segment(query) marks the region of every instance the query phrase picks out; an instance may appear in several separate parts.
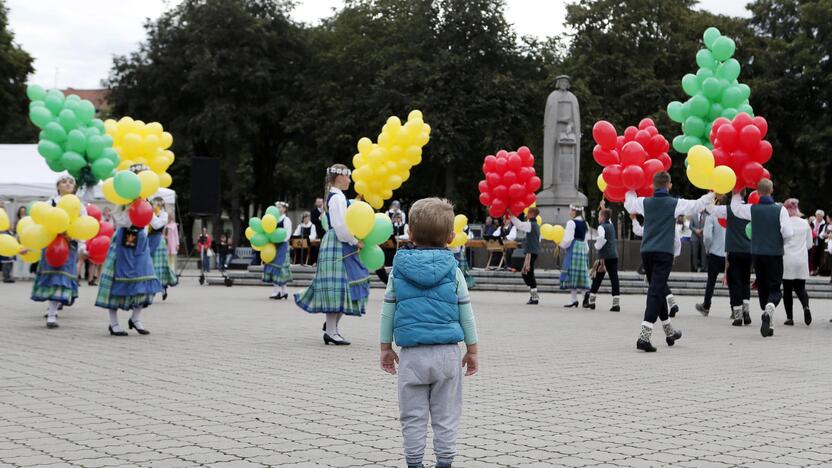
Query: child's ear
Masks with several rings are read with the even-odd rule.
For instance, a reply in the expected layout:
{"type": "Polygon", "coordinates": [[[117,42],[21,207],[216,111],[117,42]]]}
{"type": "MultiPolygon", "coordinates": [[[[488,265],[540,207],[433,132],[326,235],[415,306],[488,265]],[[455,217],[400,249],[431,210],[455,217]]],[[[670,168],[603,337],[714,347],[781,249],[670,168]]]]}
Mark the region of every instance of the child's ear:
{"type": "Polygon", "coordinates": [[[451,232],[448,237],[447,240],[446,244],[448,244],[452,243],[455,237],[455,233],[453,232],[451,232]]]}

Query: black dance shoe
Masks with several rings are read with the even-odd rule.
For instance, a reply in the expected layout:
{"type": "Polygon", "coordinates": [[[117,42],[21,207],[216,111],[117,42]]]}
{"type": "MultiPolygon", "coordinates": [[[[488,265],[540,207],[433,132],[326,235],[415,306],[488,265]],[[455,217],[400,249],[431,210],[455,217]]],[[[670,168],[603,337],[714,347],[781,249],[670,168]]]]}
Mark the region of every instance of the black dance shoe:
{"type": "Polygon", "coordinates": [[[678,330],[675,330],[673,335],[669,336],[666,336],[666,341],[668,346],[673,346],[677,340],[681,339],[682,336],[682,332],[678,330]]]}
{"type": "Polygon", "coordinates": [[[679,308],[678,305],[672,305],[674,306],[670,307],[668,314],[669,317],[675,317],[678,312],[679,312],[679,308]]]}
{"type": "Polygon", "coordinates": [[[577,301],[574,302],[569,304],[564,305],[565,308],[578,308],[579,306],[579,302],[577,301]]]}
{"type": "Polygon", "coordinates": [[[784,323],[784,325],[789,326],[793,326],[794,324],[794,320],[792,319],[787,319],[784,323]]]}
{"type": "Polygon", "coordinates": [[[339,340],[332,338],[329,334],[325,333],[324,332],[323,338],[325,345],[329,345],[331,343],[337,346],[342,346],[349,345],[352,344],[348,341],[344,339],[339,340]]]}
{"type": "Polygon", "coordinates": [[[526,304],[529,305],[537,305],[539,304],[539,300],[538,299],[530,298],[527,302],[526,304]]]}
{"type": "Polygon", "coordinates": [[[59,328],[59,324],[56,322],[48,322],[47,320],[46,325],[46,327],[49,329],[59,328]]]}
{"type": "Polygon", "coordinates": [[[810,309],[806,308],[805,310],[804,308],[804,322],[808,327],[812,322],[812,318],[811,314],[810,309]]]}
{"type": "Polygon", "coordinates": [[[752,323],[750,315],[750,312],[743,312],[743,317],[742,321],[744,325],[749,325],[752,323]]]}
{"type": "Polygon", "coordinates": [[[582,303],[582,307],[585,308],[590,308],[590,303],[589,301],[590,293],[588,292],[587,291],[584,295],[582,303]]]}
{"type": "Polygon", "coordinates": [[[703,303],[696,303],[695,308],[702,316],[707,317],[709,314],[709,307],[705,307],[703,303]]]}
{"type": "Polygon", "coordinates": [[[127,332],[122,330],[117,332],[113,330],[112,326],[110,326],[108,327],[110,335],[115,336],[128,336],[128,334],[127,332]]]}
{"type": "Polygon", "coordinates": [[[768,314],[764,313],[761,317],[761,322],[762,322],[760,331],[763,337],[769,337],[773,336],[774,332],[771,326],[770,321],[771,323],[771,318],[768,314]]]}
{"type": "Polygon", "coordinates": [[[620,306],[616,305],[614,307],[613,305],[610,309],[611,312],[620,312],[620,306]]]}
{"type": "Polygon", "coordinates": [[[128,325],[129,329],[134,329],[141,335],[149,335],[150,333],[149,331],[143,328],[139,328],[135,326],[134,322],[132,322],[132,318],[128,320],[128,325]]]}
{"type": "Polygon", "coordinates": [[[656,352],[657,350],[649,341],[641,339],[637,339],[637,349],[647,352],[656,352]]]}

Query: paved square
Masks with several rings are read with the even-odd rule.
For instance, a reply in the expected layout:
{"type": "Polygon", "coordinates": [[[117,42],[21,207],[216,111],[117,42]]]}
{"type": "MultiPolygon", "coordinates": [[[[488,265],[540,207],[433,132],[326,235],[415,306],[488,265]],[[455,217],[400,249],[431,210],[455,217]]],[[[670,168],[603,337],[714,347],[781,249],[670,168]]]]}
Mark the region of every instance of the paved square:
{"type": "MultiPolygon", "coordinates": [[[[151,336],[109,337],[106,312],[93,307],[94,288],[83,286],[78,304],[61,312],[60,329],[46,330],[42,316],[45,306],[28,301],[30,282],[0,287],[0,466],[276,466],[297,467],[402,466],[395,380],[377,368],[377,331],[381,292],[373,289],[368,315],[360,319],[345,318],[341,325],[352,347],[324,347],[321,337],[322,317],[308,315],[287,302],[269,301],[267,288],[198,286],[194,279],[185,279],[167,301],[148,308],[143,318],[151,336]]],[[[525,294],[472,292],[479,327],[481,373],[465,380],[465,407],[456,466],[803,466],[832,464],[832,301],[813,301],[814,325],[783,327],[783,309],[778,309],[774,338],[760,337],[757,306],[752,327],[731,328],[726,298],[716,298],[711,317],[705,319],[693,310],[694,298],[680,297],[682,311],[674,322],[685,335],[672,349],[654,335],[659,352],[648,355],[634,350],[644,297],[623,296],[623,313],[608,313],[609,297],[602,296],[595,312],[561,308],[566,295],[545,294],[539,307],[524,306],[525,294]]]]}

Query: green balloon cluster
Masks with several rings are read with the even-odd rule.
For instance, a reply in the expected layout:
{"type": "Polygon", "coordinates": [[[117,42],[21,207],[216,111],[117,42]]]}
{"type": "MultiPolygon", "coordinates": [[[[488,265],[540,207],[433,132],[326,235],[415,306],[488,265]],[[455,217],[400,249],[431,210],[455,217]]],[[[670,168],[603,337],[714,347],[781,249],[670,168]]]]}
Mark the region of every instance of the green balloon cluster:
{"type": "Polygon", "coordinates": [[[113,147],[113,139],[106,133],[103,121],[95,117],[95,107],[90,101],[81,99],[78,95],[65,96],[57,89],[45,90],[39,85],[28,85],[27,94],[30,100],[29,117],[33,124],[41,129],[39,136],[38,151],[44,158],[50,169],[56,172],[68,171],[80,184],[91,186],[113,175],[120,162],[119,155],[113,147]]]}
{"type": "Polygon", "coordinates": [[[736,48],[734,41],[730,38],[722,35],[716,27],[710,27],[702,34],[706,48],[700,49],[696,55],[696,62],[699,68],[696,74],[686,74],[682,80],[682,88],[690,98],[684,103],[677,101],[670,102],[667,107],[667,112],[670,119],[681,124],[683,134],[675,137],[672,142],[673,149],[681,153],[687,153],[694,145],[704,145],[712,149],[709,139],[712,124],[719,117],[733,119],[738,113],[746,113],[753,117],[753,110],[749,103],[751,91],[750,87],[737,81],[741,70],[740,63],[732,57],[736,48]]]}
{"type": "Polygon", "coordinates": [[[379,246],[389,240],[393,234],[393,226],[390,217],[384,213],[376,213],[373,226],[370,232],[362,239],[364,246],[359,253],[359,258],[361,262],[369,271],[375,271],[384,267],[385,257],[383,249],[379,246]]]}

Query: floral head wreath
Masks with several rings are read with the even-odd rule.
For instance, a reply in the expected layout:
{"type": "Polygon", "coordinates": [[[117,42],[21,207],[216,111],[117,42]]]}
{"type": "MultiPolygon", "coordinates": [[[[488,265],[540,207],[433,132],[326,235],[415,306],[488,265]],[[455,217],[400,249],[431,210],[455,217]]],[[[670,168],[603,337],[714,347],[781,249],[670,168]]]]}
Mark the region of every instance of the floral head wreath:
{"type": "Polygon", "coordinates": [[[56,186],[61,183],[65,181],[70,181],[74,184],[76,184],[76,179],[72,176],[68,174],[66,174],[59,177],[56,182],[56,186]]]}
{"type": "Polygon", "coordinates": [[[570,205],[570,209],[578,212],[582,212],[583,211],[583,207],[579,205],[570,205]]]}
{"type": "Polygon", "coordinates": [[[282,207],[288,210],[290,205],[287,202],[283,201],[279,201],[275,203],[275,206],[280,207],[282,207]]]}
{"type": "Polygon", "coordinates": [[[350,176],[351,174],[351,170],[347,168],[343,168],[332,166],[327,169],[327,174],[334,175],[339,175],[350,176]]]}

